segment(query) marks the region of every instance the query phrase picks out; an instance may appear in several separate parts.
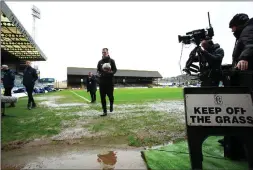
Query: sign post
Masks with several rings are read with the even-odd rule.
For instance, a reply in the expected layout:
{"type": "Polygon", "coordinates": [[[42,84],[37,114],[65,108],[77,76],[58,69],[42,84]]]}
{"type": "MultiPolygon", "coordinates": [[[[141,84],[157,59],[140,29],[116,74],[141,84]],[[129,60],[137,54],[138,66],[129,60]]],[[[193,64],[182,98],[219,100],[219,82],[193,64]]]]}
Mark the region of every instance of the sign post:
{"type": "Polygon", "coordinates": [[[246,147],[249,169],[253,169],[253,111],[252,96],[248,88],[240,87],[225,87],[221,88],[217,87],[202,87],[200,88],[184,88],[184,95],[185,111],[187,134],[188,144],[192,169],[202,169],[202,163],[203,159],[202,150],[202,145],[205,140],[208,136],[236,136],[240,137],[243,141],[246,147]]]}

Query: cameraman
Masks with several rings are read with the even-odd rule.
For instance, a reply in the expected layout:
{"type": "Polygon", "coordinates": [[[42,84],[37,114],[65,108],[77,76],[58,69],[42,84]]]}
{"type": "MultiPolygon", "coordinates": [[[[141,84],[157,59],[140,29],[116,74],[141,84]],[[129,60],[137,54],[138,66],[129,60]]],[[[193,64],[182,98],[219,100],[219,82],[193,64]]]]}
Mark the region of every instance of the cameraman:
{"type": "MultiPolygon", "coordinates": [[[[248,15],[243,13],[239,13],[241,14],[236,14],[231,20],[229,23],[229,29],[230,27],[236,39],[233,54],[232,53],[233,61],[232,66],[240,70],[245,71],[243,70],[253,71],[253,18],[249,19],[248,15]]],[[[221,145],[226,146],[226,156],[232,159],[237,160],[242,159],[246,157],[246,153],[244,151],[243,140],[242,142],[239,138],[232,136],[230,137],[226,135],[224,139],[218,141],[221,145]]],[[[231,76],[231,85],[234,86],[244,86],[246,85],[240,81],[240,76],[234,74],[233,79],[231,76]]],[[[247,84],[246,84],[247,87],[249,85],[247,84]]],[[[248,87],[251,88],[253,87],[248,87]]]]}
{"type": "Polygon", "coordinates": [[[221,65],[224,55],[224,51],[220,46],[218,43],[214,44],[212,40],[203,40],[201,43],[201,48],[196,49],[199,54],[201,57],[201,59],[207,63],[205,66],[206,71],[203,76],[204,77],[204,81],[202,81],[201,86],[219,86],[219,83],[221,79],[222,74],[221,69],[221,65]]]}
{"type": "Polygon", "coordinates": [[[253,18],[249,19],[248,15],[247,14],[239,13],[241,14],[236,14],[232,19],[229,24],[229,28],[231,28],[234,35],[236,39],[234,50],[232,55],[233,59],[233,66],[238,68],[240,70],[253,70],[253,18]]]}

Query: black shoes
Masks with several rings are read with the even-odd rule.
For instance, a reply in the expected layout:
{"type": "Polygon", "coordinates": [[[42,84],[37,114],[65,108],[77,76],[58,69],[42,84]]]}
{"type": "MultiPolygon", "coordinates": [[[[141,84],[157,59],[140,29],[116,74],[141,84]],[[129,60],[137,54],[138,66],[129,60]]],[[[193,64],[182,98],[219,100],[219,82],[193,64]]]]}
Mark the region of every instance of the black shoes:
{"type": "Polygon", "coordinates": [[[107,113],[102,113],[104,114],[100,115],[102,117],[107,116],[107,113]]]}
{"type": "Polygon", "coordinates": [[[32,108],[36,108],[37,107],[35,103],[32,105],[32,108]]]}
{"type": "Polygon", "coordinates": [[[33,103],[32,106],[29,104],[27,106],[28,110],[32,110],[30,109],[35,108],[37,107],[35,103],[33,103]]]}
{"type": "MultiPolygon", "coordinates": [[[[99,116],[107,116],[107,109],[103,109],[103,112],[105,112],[101,115],[99,116]]],[[[110,108],[110,112],[113,112],[113,105],[111,103],[110,108]]]]}
{"type": "Polygon", "coordinates": [[[110,112],[113,112],[113,105],[110,105],[110,112]]]}

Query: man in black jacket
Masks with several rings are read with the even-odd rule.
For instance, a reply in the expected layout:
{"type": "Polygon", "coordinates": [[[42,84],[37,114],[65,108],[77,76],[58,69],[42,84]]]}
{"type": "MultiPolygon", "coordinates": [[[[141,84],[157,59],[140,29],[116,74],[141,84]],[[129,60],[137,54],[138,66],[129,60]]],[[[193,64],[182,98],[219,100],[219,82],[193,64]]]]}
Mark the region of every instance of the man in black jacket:
{"type": "MultiPolygon", "coordinates": [[[[201,64],[200,71],[201,73],[200,78],[201,82],[201,86],[215,86],[217,87],[222,78],[221,64],[224,56],[224,51],[220,46],[219,44],[214,44],[212,40],[203,40],[201,43],[201,47],[197,46],[191,51],[190,56],[191,60],[188,60],[186,64],[186,68],[191,68],[192,62],[199,62],[199,59],[201,59],[201,64]]],[[[186,70],[187,72],[187,69],[183,69],[186,70]]]]}
{"type": "Polygon", "coordinates": [[[208,65],[207,64],[208,70],[208,77],[206,82],[203,82],[201,86],[214,86],[218,87],[220,82],[222,78],[221,66],[224,55],[224,51],[217,42],[215,45],[212,40],[205,40],[201,42],[202,49],[200,49],[200,53],[204,60],[207,61],[208,65]]]}
{"type": "MultiPolygon", "coordinates": [[[[4,96],[12,96],[12,88],[14,87],[15,75],[13,71],[9,69],[7,65],[2,65],[3,74],[3,78],[1,79],[5,90],[4,91],[4,96]]],[[[12,103],[11,102],[10,107],[15,107],[14,103],[12,103]]],[[[2,103],[3,105],[5,104],[3,103],[2,103]]]]}
{"type": "MultiPolygon", "coordinates": [[[[232,56],[233,60],[233,61],[232,65],[240,70],[246,70],[253,71],[253,18],[249,19],[248,15],[243,13],[239,13],[241,14],[236,14],[231,20],[229,23],[229,29],[230,27],[236,39],[234,48],[232,56]]],[[[246,153],[244,150],[243,141],[239,138],[234,136],[228,137],[230,136],[225,136],[224,139],[219,140],[219,143],[224,146],[226,146],[226,153],[225,151],[226,156],[230,158],[235,160],[239,160],[244,158],[246,157],[246,153]]],[[[231,85],[234,86],[248,86],[246,85],[241,83],[239,76],[234,76],[231,80],[231,85]]]]}
{"type": "Polygon", "coordinates": [[[99,77],[99,86],[101,101],[102,106],[103,110],[103,115],[100,116],[105,116],[107,115],[106,100],[106,95],[108,96],[110,103],[110,112],[114,111],[113,110],[114,96],[113,97],[114,87],[114,75],[117,71],[117,68],[114,60],[110,58],[107,47],[102,50],[102,55],[103,55],[102,59],[98,62],[97,68],[97,72],[99,77]]]}
{"type": "Polygon", "coordinates": [[[248,15],[246,14],[240,13],[242,14],[236,14],[232,19],[229,24],[229,29],[230,27],[236,39],[235,45],[232,57],[233,57],[233,65],[239,69],[240,70],[253,70],[253,18],[249,19],[248,15]]]}
{"type": "Polygon", "coordinates": [[[89,75],[88,75],[86,83],[87,87],[87,92],[90,92],[91,99],[91,103],[92,103],[96,102],[96,98],[97,84],[95,76],[90,72],[89,71],[89,75]]]}
{"type": "Polygon", "coordinates": [[[25,86],[28,96],[28,104],[27,106],[30,111],[31,109],[36,107],[35,100],[34,102],[33,96],[32,94],[34,89],[35,83],[38,78],[37,71],[33,68],[31,67],[31,63],[30,61],[26,61],[26,66],[27,66],[24,71],[23,80],[23,85],[25,86]]]}

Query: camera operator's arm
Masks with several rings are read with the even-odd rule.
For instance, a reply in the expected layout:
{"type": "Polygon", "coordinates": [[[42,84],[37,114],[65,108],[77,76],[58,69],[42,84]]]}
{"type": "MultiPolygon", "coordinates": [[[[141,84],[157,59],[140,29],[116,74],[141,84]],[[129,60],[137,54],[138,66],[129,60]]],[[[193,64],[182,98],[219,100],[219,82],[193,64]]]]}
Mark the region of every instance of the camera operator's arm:
{"type": "Polygon", "coordinates": [[[218,61],[219,59],[221,62],[224,56],[224,50],[221,48],[217,48],[212,54],[204,50],[203,50],[200,52],[204,55],[203,56],[207,61],[208,62],[210,63],[214,61],[218,61]]]}
{"type": "Polygon", "coordinates": [[[201,42],[201,46],[204,48],[199,50],[201,51],[199,51],[206,61],[209,63],[220,61],[222,61],[222,60],[224,56],[224,51],[220,46],[219,44],[214,44],[212,40],[204,40],[201,42]]]}

